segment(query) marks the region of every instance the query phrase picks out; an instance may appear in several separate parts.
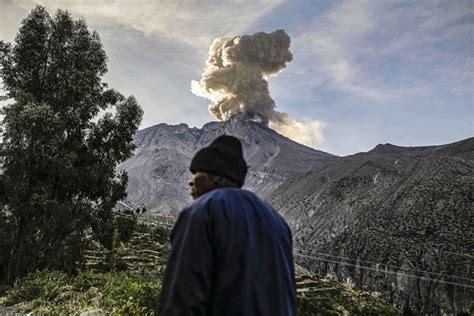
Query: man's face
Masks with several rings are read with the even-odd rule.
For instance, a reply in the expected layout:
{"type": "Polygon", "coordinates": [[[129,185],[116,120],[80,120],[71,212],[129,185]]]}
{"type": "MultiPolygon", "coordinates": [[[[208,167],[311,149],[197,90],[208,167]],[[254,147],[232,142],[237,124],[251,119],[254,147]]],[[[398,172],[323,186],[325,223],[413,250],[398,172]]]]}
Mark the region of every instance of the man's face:
{"type": "Polygon", "coordinates": [[[210,176],[203,172],[199,171],[198,171],[194,173],[193,174],[189,183],[189,184],[191,188],[191,194],[194,199],[196,199],[206,193],[211,191],[216,188],[215,182],[214,181],[210,176]]]}

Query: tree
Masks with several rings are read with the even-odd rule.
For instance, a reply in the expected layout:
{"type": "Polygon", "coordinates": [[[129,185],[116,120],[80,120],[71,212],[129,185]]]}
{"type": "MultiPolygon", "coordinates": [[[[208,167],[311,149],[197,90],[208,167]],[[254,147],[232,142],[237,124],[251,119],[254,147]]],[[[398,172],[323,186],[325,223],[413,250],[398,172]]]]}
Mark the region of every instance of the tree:
{"type": "Polygon", "coordinates": [[[91,230],[99,237],[111,232],[112,210],[116,203],[126,196],[127,176],[125,172],[116,173],[116,165],[130,157],[134,148],[132,138],[140,123],[143,112],[133,96],[126,98],[102,82],[102,76],[107,72],[106,57],[98,33],[89,31],[84,20],[74,20],[67,11],[58,10],[53,18],[43,7],[37,6],[23,22],[13,44],[0,42],[0,73],[7,97],[12,103],[4,107],[3,140],[0,151],[2,169],[1,186],[4,191],[0,205],[4,205],[5,214],[9,214],[9,221],[15,243],[9,247],[8,265],[0,266],[0,274],[7,275],[9,280],[39,268],[50,268],[73,272],[82,262],[82,240],[87,230],[91,230]],[[98,119],[100,113],[115,108],[115,114],[108,112],[98,119]]]}

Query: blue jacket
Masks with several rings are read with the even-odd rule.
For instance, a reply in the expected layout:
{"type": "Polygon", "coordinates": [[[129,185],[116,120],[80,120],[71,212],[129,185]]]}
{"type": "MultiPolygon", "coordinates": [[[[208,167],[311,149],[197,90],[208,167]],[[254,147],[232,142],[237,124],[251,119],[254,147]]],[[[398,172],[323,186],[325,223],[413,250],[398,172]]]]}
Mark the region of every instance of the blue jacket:
{"type": "Polygon", "coordinates": [[[163,316],[194,315],[244,316],[259,315],[277,316],[282,315],[296,315],[296,289],[292,251],[292,238],[290,229],[281,216],[268,204],[252,193],[241,189],[226,188],[212,191],[200,197],[192,205],[181,212],[170,236],[172,249],[163,281],[158,313],[163,316]]]}

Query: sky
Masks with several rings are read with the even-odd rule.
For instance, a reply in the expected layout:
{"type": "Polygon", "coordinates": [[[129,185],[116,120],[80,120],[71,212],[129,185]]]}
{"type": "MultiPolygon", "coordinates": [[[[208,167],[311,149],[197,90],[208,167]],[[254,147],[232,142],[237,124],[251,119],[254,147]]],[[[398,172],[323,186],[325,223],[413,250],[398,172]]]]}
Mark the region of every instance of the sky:
{"type": "Polygon", "coordinates": [[[44,5],[52,15],[59,8],[68,10],[75,18],[83,17],[90,28],[100,34],[108,59],[108,72],[103,80],[126,96],[134,94],[144,111],[141,129],[160,123],[176,124],[184,123],[197,128],[214,119],[208,111],[209,100],[192,94],[190,86],[193,80],[199,81],[205,68],[210,46],[215,38],[247,35],[284,29],[291,39],[290,51],[294,57],[279,74],[268,79],[270,93],[276,104],[276,110],[287,113],[300,122],[318,121],[323,123],[322,140],[313,148],[342,156],[369,151],[378,144],[390,143],[401,146],[420,146],[445,144],[474,136],[474,1],[433,1],[429,0],[411,1],[380,0],[366,1],[328,1],[324,0],[272,1],[249,0],[231,1],[75,0],[0,0],[0,40],[12,42],[21,22],[36,4],[44,5]]]}

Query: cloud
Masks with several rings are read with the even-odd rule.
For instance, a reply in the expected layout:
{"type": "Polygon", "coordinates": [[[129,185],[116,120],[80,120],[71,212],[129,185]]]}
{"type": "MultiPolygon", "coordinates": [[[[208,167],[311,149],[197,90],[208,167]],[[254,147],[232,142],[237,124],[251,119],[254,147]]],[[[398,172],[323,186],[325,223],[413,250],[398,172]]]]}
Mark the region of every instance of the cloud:
{"type": "Polygon", "coordinates": [[[246,33],[247,29],[252,28],[258,20],[279,5],[280,0],[234,1],[192,1],[112,0],[0,0],[1,9],[0,30],[1,38],[9,41],[13,40],[21,21],[36,4],[42,4],[53,15],[57,9],[67,9],[75,18],[84,17],[90,28],[99,31],[109,58],[109,71],[105,79],[109,84],[125,94],[134,94],[142,105],[147,114],[141,127],[163,121],[177,123],[185,121],[190,124],[199,125],[209,120],[205,110],[190,117],[188,113],[204,103],[187,91],[189,81],[200,74],[210,45],[215,37],[246,33]]]}
{"type": "Polygon", "coordinates": [[[20,22],[23,17],[21,14],[24,10],[18,7],[12,3],[8,1],[0,1],[0,11],[9,14],[2,14],[0,21],[0,40],[9,42],[13,40],[19,26],[20,22]]]}
{"type": "Polygon", "coordinates": [[[358,66],[352,59],[352,51],[347,49],[346,44],[349,39],[362,36],[373,29],[374,25],[369,3],[360,1],[346,1],[336,7],[327,14],[315,20],[310,28],[312,30],[303,34],[296,39],[297,45],[301,45],[306,53],[319,61],[320,70],[325,77],[329,78],[332,84],[336,85],[343,90],[351,90],[357,86],[353,83],[356,76],[361,71],[358,66]]]}
{"type": "Polygon", "coordinates": [[[50,10],[55,10],[59,8],[68,10],[74,14],[82,16],[92,25],[123,25],[139,31],[148,36],[156,36],[173,40],[190,46],[205,53],[215,36],[225,36],[231,33],[240,34],[250,27],[263,15],[280,3],[280,1],[260,0],[261,1],[248,0],[227,2],[219,1],[150,1],[146,0],[124,1],[103,0],[99,1],[91,0],[38,0],[34,1],[16,0],[17,4],[30,10],[36,2],[45,6],[50,10]]]}
{"type": "Polygon", "coordinates": [[[454,80],[451,69],[465,69],[473,73],[472,61],[468,61],[472,51],[473,5],[470,1],[450,2],[431,2],[397,3],[358,1],[343,1],[324,14],[316,17],[306,31],[300,33],[294,40],[293,50],[296,56],[294,66],[314,74],[311,84],[316,82],[336,91],[380,102],[417,96],[431,96],[440,85],[445,89],[454,91],[465,83],[465,89],[470,80],[454,80]],[[471,45],[466,45],[471,38],[471,45]]]}

